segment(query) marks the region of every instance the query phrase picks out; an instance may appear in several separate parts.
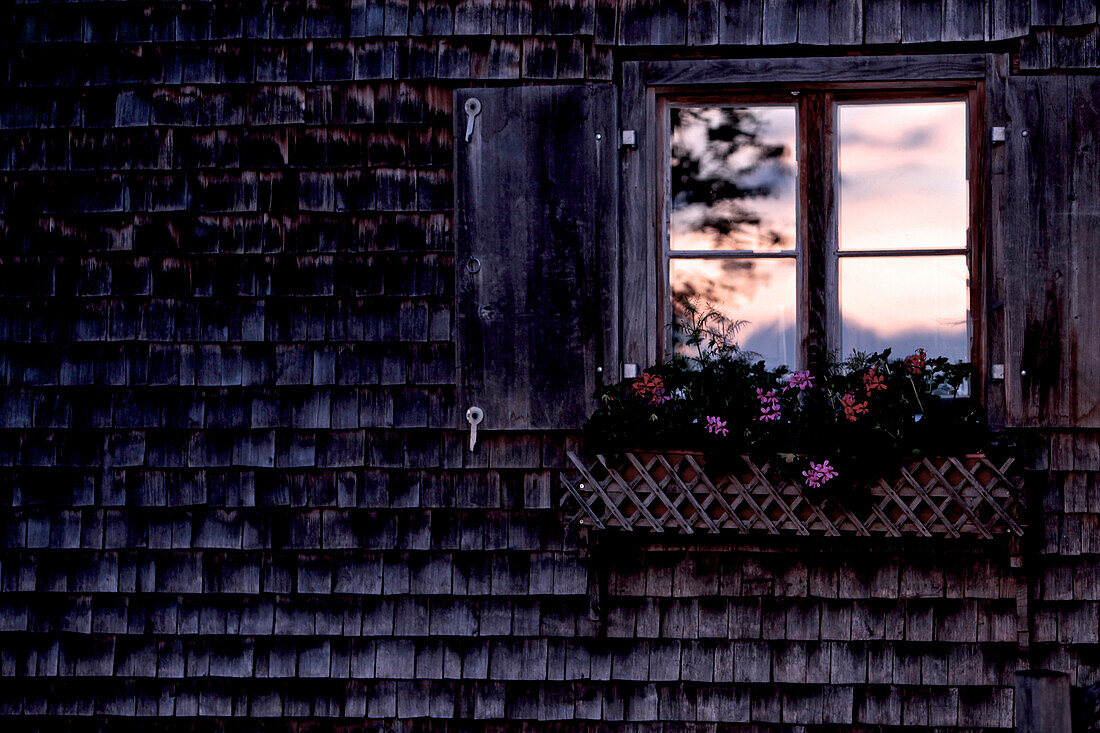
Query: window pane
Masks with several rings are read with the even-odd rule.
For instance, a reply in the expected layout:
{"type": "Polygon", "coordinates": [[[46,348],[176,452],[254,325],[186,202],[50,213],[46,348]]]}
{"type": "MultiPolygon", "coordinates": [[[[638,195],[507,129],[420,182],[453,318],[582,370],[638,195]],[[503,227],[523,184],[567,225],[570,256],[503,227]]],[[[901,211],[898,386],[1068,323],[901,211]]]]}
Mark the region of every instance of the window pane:
{"type": "MultiPolygon", "coordinates": [[[[670,261],[671,288],[677,320],[682,322],[686,313],[677,304],[688,298],[702,313],[709,309],[718,310],[728,321],[746,321],[737,332],[735,339],[742,349],[755,352],[771,366],[795,365],[797,361],[795,315],[795,260],[791,258],[741,258],[735,259],[674,259],[670,261]]],[[[678,343],[677,350],[686,348],[678,343]]]]}
{"type": "Polygon", "coordinates": [[[966,148],[967,122],[965,101],[878,104],[856,103],[838,105],[839,188],[840,250],[965,247],[968,222],[968,188],[966,178],[966,148]]]}
{"type": "Polygon", "coordinates": [[[789,250],[795,247],[797,189],[795,155],[796,111],[793,106],[743,106],[735,107],[675,107],[671,109],[670,192],[670,245],[673,250],[789,250]]]}
{"type": "Polygon", "coordinates": [[[842,356],[848,356],[853,350],[869,352],[891,347],[895,355],[903,356],[923,347],[930,356],[946,356],[953,360],[969,360],[968,270],[965,255],[881,258],[876,257],[842,258],[840,262],[840,294],[842,317],[842,356]]]}

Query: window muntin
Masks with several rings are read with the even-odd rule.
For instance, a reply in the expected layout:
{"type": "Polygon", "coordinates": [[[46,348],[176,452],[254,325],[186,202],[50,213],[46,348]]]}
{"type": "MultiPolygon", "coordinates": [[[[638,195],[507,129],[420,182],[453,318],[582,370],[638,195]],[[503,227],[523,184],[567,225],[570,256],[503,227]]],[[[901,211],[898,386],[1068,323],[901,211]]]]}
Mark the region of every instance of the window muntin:
{"type": "MultiPolygon", "coordinates": [[[[710,253],[684,248],[683,204],[674,196],[689,186],[675,180],[674,161],[679,152],[673,143],[687,137],[675,115],[669,113],[665,259],[671,300],[684,292],[721,294],[709,303],[731,319],[751,321],[738,333],[741,346],[757,352],[771,365],[805,365],[807,348],[826,348],[841,355],[892,347],[899,354],[918,347],[962,361],[971,358],[970,285],[968,274],[972,160],[968,140],[970,117],[969,92],[893,91],[881,93],[818,90],[774,95],[775,99],[795,97],[795,104],[753,104],[761,95],[742,105],[736,94],[719,103],[708,93],[708,105],[696,105],[691,109],[729,108],[739,110],[788,109],[800,116],[783,143],[791,152],[794,187],[807,170],[823,172],[828,223],[825,235],[806,241],[814,227],[796,226],[795,248],[768,247],[764,238],[752,231],[737,237],[712,237],[718,248],[710,253]],[[794,303],[783,288],[761,286],[744,272],[756,259],[789,258],[799,263],[794,303]],[[696,279],[685,281],[686,263],[671,267],[674,259],[704,257],[737,258],[736,277],[723,281],[720,268],[696,268],[696,279]],[[778,317],[797,312],[798,323],[778,317]],[[802,342],[792,360],[790,344],[802,342]]],[[[805,179],[799,196],[789,199],[794,212],[786,221],[805,219],[815,182],[805,179]]],[[[779,208],[781,192],[769,192],[748,203],[766,214],[779,208]]],[[[688,107],[685,103],[669,100],[667,109],[688,107]]],[[[668,318],[676,318],[678,307],[667,307],[668,318]]]]}

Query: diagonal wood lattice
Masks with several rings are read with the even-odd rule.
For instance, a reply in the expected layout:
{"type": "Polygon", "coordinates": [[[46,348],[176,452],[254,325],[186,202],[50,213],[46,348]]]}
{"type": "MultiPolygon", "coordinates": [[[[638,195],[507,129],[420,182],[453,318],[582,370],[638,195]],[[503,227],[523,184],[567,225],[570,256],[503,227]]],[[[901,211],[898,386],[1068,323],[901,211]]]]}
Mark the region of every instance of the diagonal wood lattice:
{"type": "Polygon", "coordinates": [[[745,534],[840,536],[992,537],[999,535],[1022,536],[1023,480],[1012,472],[1013,458],[998,463],[983,455],[925,459],[901,467],[896,476],[865,483],[865,496],[844,499],[808,492],[799,482],[769,476],[769,464],[759,465],[748,456],[741,456],[737,470],[708,475],[699,455],[685,452],[629,453],[614,463],[600,456],[590,465],[574,452],[567,453],[572,469],[560,474],[565,491],[561,504],[570,520],[600,529],[683,534],[727,532],[745,534]]]}

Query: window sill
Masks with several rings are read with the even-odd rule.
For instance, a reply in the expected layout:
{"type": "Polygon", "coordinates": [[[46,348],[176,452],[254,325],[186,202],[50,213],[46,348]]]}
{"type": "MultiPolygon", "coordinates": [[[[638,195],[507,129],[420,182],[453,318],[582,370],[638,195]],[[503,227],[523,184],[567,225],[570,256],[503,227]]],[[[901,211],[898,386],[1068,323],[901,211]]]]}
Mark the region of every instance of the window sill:
{"type": "Polygon", "coordinates": [[[747,455],[737,459],[734,470],[708,475],[697,453],[669,451],[628,453],[616,462],[600,456],[591,463],[571,451],[567,454],[574,470],[562,474],[563,488],[562,509],[568,522],[595,529],[638,534],[718,534],[811,536],[964,538],[988,539],[1023,535],[1024,484],[1012,458],[999,463],[983,455],[923,459],[898,468],[896,474],[847,488],[844,499],[829,494],[827,488],[808,491],[800,482],[775,476],[766,463],[760,466],[747,455]]]}

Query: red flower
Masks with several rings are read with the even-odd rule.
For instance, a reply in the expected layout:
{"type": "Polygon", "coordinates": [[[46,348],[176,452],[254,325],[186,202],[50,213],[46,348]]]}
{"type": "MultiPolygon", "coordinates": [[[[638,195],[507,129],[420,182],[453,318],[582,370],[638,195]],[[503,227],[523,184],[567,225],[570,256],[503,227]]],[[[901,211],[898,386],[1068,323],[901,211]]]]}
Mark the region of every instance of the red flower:
{"type": "Polygon", "coordinates": [[[632,385],[632,389],[638,397],[655,405],[668,401],[671,397],[665,394],[665,389],[663,378],[657,375],[652,375],[646,372],[641,375],[632,385]]]}
{"type": "Polygon", "coordinates": [[[884,382],[884,376],[877,374],[877,367],[872,366],[864,376],[863,380],[865,391],[869,394],[874,391],[879,390],[886,390],[887,388],[884,382]]]}
{"type": "Polygon", "coordinates": [[[868,413],[868,405],[866,401],[862,402],[856,402],[856,396],[852,393],[848,393],[840,397],[845,416],[848,420],[853,422],[857,421],[858,417],[868,413]]]}
{"type": "Polygon", "coordinates": [[[905,358],[905,364],[911,374],[918,374],[922,372],[927,363],[927,356],[924,348],[919,348],[915,353],[905,358]]]}

